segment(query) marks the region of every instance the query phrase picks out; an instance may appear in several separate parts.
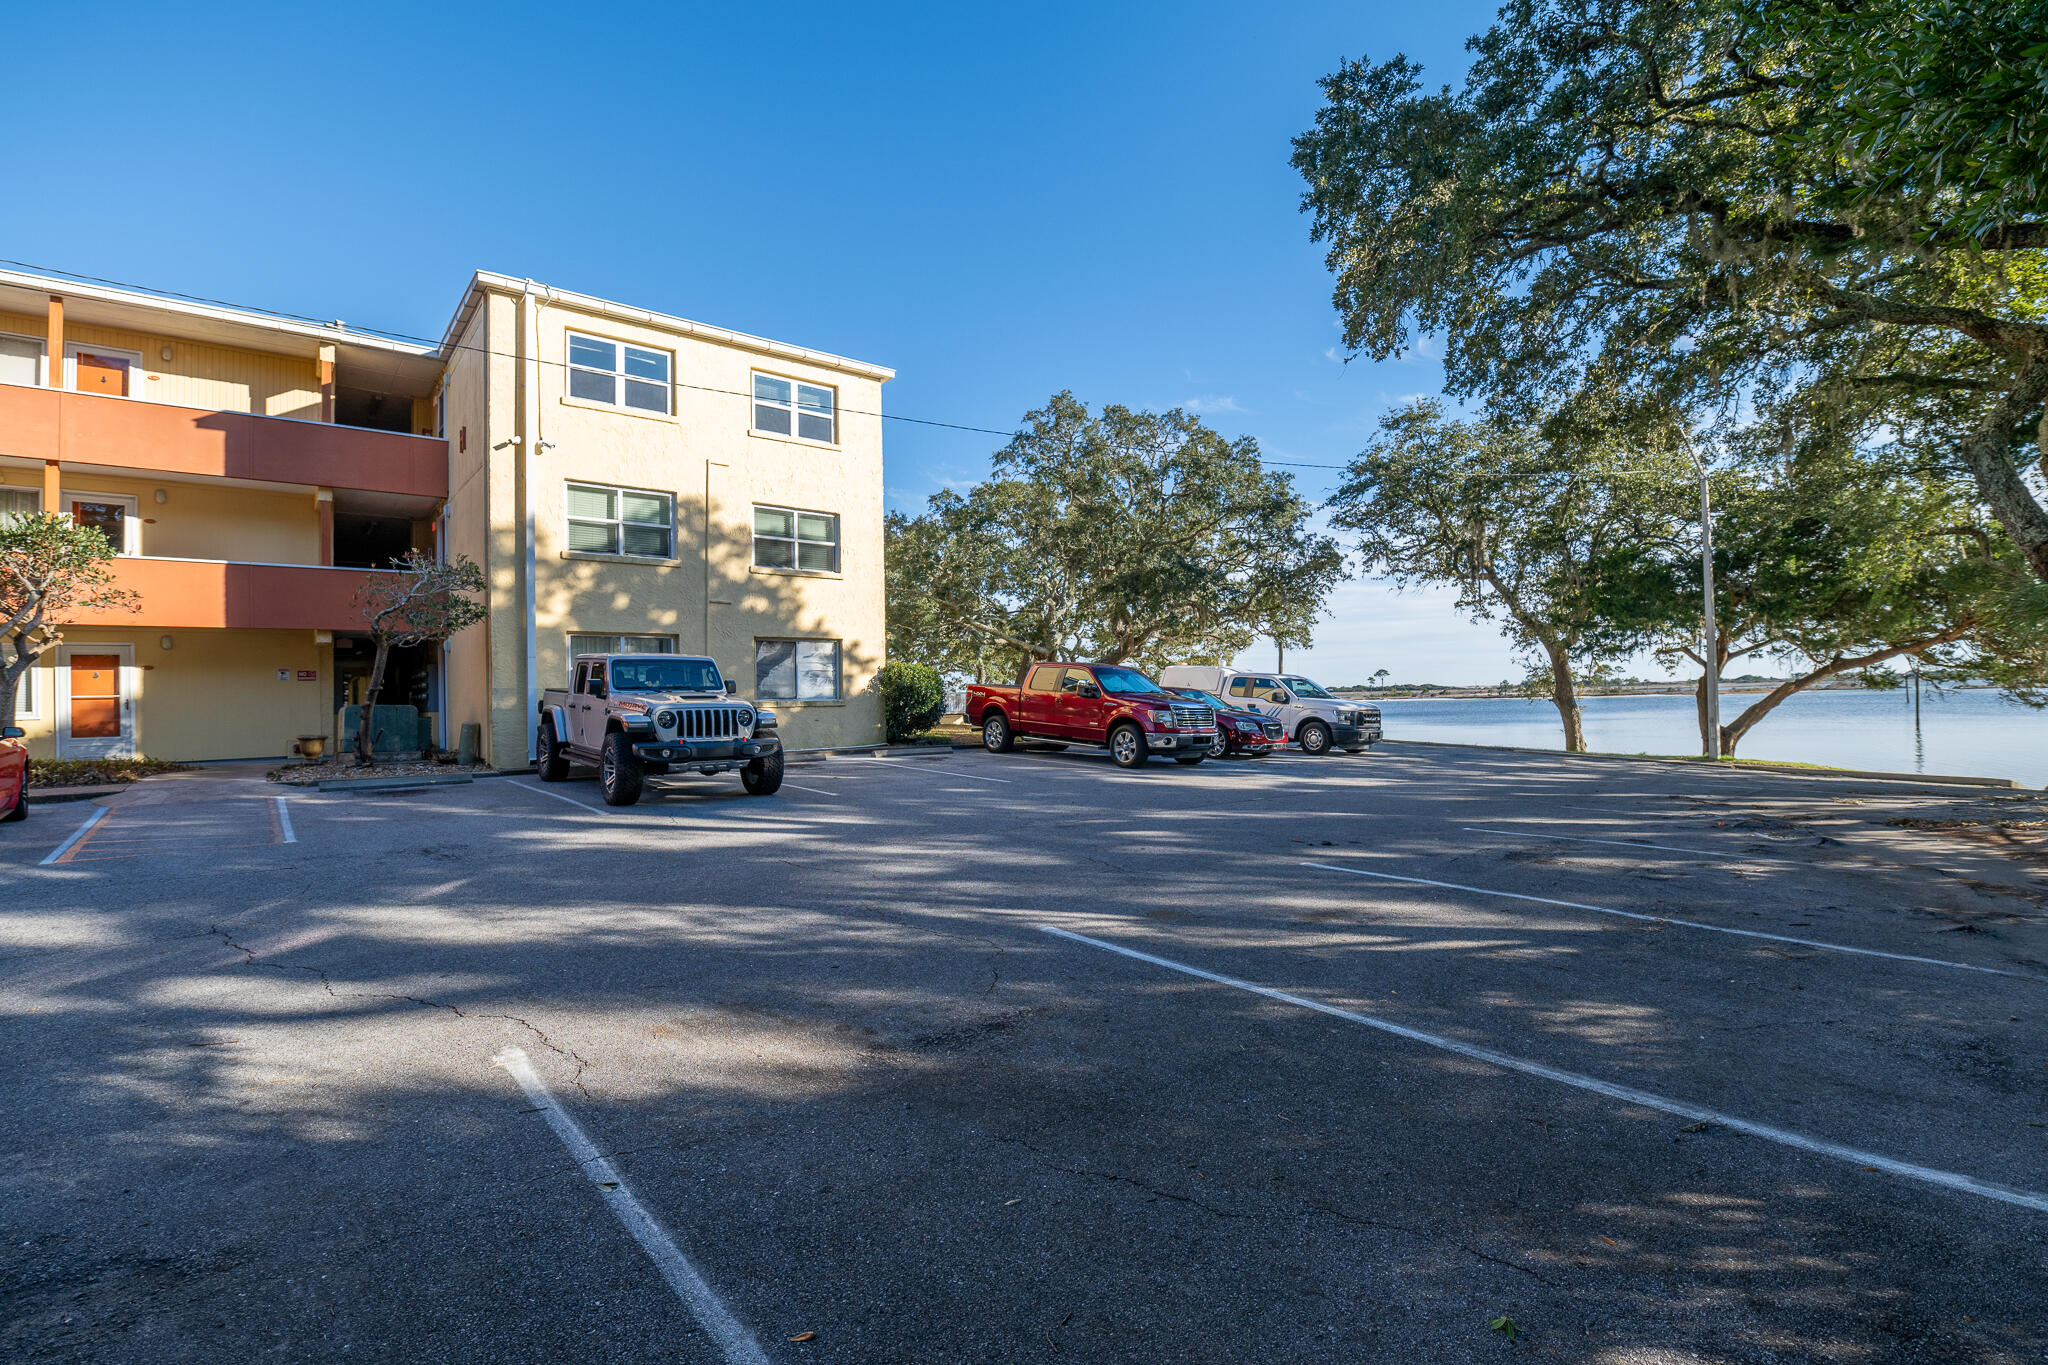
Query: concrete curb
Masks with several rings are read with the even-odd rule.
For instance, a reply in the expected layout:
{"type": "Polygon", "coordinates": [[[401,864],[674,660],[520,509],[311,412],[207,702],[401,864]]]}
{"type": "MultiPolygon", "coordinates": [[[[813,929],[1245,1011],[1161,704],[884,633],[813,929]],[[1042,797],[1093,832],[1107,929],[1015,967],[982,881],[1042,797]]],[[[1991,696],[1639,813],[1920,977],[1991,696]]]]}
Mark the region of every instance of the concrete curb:
{"type": "Polygon", "coordinates": [[[1965,786],[1980,786],[2027,792],[2035,791],[2012,779],[1870,771],[1755,762],[1715,766],[1699,760],[1639,755],[1591,753],[1569,753],[1561,750],[1382,738],[1379,744],[1480,750],[1484,752],[1528,754],[1570,760],[1641,763],[1680,767],[1696,771],[1763,772],[1800,777],[1965,786]]]}
{"type": "Polygon", "coordinates": [[[314,789],[322,793],[383,792],[440,786],[472,784],[475,779],[471,774],[452,774],[448,775],[421,775],[376,779],[336,779],[315,784],[314,789]]]}
{"type": "Polygon", "coordinates": [[[31,805],[61,803],[96,799],[100,797],[122,793],[132,788],[135,782],[103,785],[42,788],[32,787],[28,789],[28,797],[31,805]]]}

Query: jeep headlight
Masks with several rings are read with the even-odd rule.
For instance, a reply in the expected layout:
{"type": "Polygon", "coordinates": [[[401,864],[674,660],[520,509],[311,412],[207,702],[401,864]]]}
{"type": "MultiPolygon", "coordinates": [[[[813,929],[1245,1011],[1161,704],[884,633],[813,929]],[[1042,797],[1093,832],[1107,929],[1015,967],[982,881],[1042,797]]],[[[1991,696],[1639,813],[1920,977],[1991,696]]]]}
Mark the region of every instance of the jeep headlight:
{"type": "Polygon", "coordinates": [[[673,710],[665,709],[656,714],[656,722],[659,727],[665,730],[672,729],[676,726],[678,718],[677,713],[673,710]]]}

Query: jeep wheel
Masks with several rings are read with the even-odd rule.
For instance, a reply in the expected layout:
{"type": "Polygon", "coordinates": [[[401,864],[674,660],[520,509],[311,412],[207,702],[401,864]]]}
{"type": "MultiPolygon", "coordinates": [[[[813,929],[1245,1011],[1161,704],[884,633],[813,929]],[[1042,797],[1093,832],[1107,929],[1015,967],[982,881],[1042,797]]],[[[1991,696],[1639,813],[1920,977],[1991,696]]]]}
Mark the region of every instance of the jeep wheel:
{"type": "Polygon", "coordinates": [[[1226,757],[1229,751],[1228,739],[1224,732],[1219,728],[1207,751],[1207,757],[1220,759],[1226,757]]]}
{"type": "Polygon", "coordinates": [[[1014,737],[1006,718],[999,711],[985,716],[982,728],[983,747],[991,753],[1006,753],[1013,749],[1014,737]]]}
{"type": "Polygon", "coordinates": [[[1112,760],[1117,766],[1128,769],[1134,769],[1143,765],[1148,757],[1147,741],[1143,732],[1135,724],[1123,723],[1113,728],[1108,738],[1108,746],[1112,760]]]}
{"type": "Polygon", "coordinates": [[[1321,721],[1311,720],[1304,723],[1299,732],[1298,739],[1304,753],[1318,756],[1327,754],[1331,748],[1333,737],[1330,727],[1321,721]]]}
{"type": "Polygon", "coordinates": [[[600,766],[600,780],[602,796],[606,804],[614,806],[629,806],[637,803],[641,795],[644,776],[642,765],[627,736],[621,732],[614,732],[606,736],[600,766]]]}
{"type": "Polygon", "coordinates": [[[543,782],[561,782],[567,777],[570,765],[555,731],[552,719],[542,721],[539,738],[538,775],[543,782]]]}
{"type": "Polygon", "coordinates": [[[765,796],[774,794],[782,784],[785,764],[784,754],[779,750],[774,753],[752,760],[741,769],[742,784],[748,795],[765,796]]]}

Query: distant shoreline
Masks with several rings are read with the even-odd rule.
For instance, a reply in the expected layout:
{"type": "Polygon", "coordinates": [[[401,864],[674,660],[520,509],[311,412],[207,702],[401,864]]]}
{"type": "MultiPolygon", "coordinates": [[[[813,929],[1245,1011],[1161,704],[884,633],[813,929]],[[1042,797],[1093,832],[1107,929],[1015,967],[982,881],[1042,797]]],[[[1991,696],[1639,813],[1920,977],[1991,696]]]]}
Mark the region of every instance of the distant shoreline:
{"type": "MultiPolygon", "coordinates": [[[[1350,699],[1378,702],[1395,702],[1407,700],[1471,699],[1518,700],[1547,703],[1551,700],[1547,695],[1485,687],[1447,688],[1407,689],[1332,689],[1332,695],[1350,699]]],[[[1694,684],[1673,684],[1585,688],[1578,691],[1579,698],[1626,696],[1696,696],[1694,684]]],[[[1760,682],[1724,682],[1720,689],[1720,695],[1764,695],[1783,684],[1779,681],[1760,682]]],[[[1823,684],[1803,691],[1896,691],[1904,694],[1908,689],[1869,689],[1857,683],[1839,683],[1832,686],[1823,684]]],[[[1940,691],[1985,690],[1985,684],[1967,686],[1945,685],[1940,691]]]]}

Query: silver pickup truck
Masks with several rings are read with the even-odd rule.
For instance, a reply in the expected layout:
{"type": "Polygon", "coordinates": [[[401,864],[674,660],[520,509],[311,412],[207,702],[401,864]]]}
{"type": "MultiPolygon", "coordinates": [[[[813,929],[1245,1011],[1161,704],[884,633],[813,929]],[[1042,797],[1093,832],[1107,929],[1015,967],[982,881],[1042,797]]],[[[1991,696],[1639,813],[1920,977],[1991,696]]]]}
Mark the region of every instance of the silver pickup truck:
{"type": "Polygon", "coordinates": [[[539,704],[538,772],[544,782],[562,782],[574,762],[596,766],[605,804],[625,807],[639,800],[645,777],[683,769],[710,775],[739,770],[744,788],[751,795],[772,795],[783,783],[784,757],[774,713],[734,697],[736,684],[722,678],[715,662],[705,657],[661,654],[578,655],[572,662],[569,688],[543,690],[539,704]]]}

